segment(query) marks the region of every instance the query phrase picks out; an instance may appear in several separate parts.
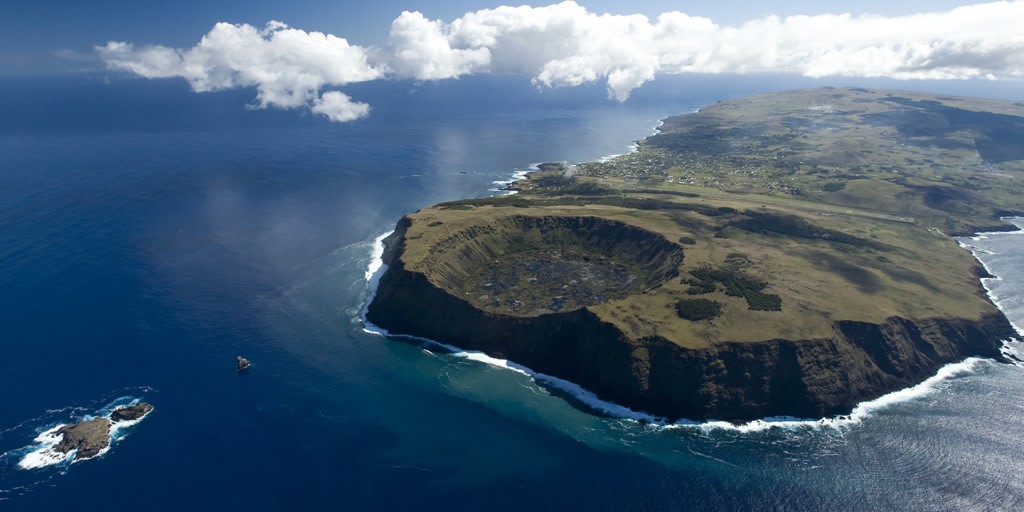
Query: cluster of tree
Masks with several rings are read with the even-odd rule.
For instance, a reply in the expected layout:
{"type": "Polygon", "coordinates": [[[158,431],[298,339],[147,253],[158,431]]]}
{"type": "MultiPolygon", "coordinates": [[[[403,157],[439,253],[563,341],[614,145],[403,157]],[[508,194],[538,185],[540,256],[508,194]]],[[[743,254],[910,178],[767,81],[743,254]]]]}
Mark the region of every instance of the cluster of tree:
{"type": "Polygon", "coordinates": [[[727,295],[744,298],[750,310],[771,311],[781,311],[782,301],[780,296],[763,292],[768,283],[742,272],[725,268],[713,269],[708,266],[703,266],[690,272],[691,277],[682,281],[691,286],[686,292],[691,295],[700,295],[715,292],[721,286],[727,295]]]}
{"type": "Polygon", "coordinates": [[[677,313],[681,318],[692,321],[698,321],[712,319],[718,316],[721,312],[722,304],[716,301],[705,299],[683,299],[676,302],[676,309],[677,313]]]}
{"type": "Polygon", "coordinates": [[[750,310],[765,311],[781,311],[782,307],[782,300],[780,296],[773,294],[767,294],[757,291],[747,291],[744,296],[750,310]]]}

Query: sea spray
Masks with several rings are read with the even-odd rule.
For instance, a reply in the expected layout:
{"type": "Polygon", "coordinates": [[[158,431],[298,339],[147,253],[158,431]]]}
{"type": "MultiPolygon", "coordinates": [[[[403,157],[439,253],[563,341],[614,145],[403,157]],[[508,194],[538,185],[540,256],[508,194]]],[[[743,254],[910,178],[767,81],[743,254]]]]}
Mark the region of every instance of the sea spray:
{"type": "Polygon", "coordinates": [[[37,469],[60,464],[71,460],[75,453],[74,449],[65,454],[54,449],[64,435],[56,433],[67,424],[59,424],[41,432],[33,440],[36,444],[21,450],[25,452],[17,464],[20,469],[37,469]]]}
{"type": "Polygon", "coordinates": [[[375,238],[371,247],[371,252],[369,261],[365,275],[365,280],[369,283],[377,276],[379,280],[379,272],[385,266],[382,259],[385,247],[383,241],[394,232],[393,230],[382,234],[375,238]]]}

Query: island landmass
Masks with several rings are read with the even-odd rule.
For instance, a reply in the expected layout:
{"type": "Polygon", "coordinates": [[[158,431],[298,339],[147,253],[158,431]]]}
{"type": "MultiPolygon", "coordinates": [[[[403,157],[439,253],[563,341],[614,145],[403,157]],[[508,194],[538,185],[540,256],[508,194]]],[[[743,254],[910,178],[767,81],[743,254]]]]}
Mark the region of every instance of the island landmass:
{"type": "Polygon", "coordinates": [[[723,101],[690,114],[670,117],[632,153],[605,162],[545,164],[515,185],[516,195],[446,202],[403,217],[385,243],[385,271],[367,311],[367,320],[395,334],[416,336],[487,353],[581,385],[606,400],[670,419],[747,421],[772,416],[819,417],[849,413],[857,403],[924,381],[943,365],[973,356],[1001,359],[1001,343],[1017,334],[978,281],[988,273],[952,236],[1015,228],[999,220],[1024,210],[1024,103],[854,88],[818,88],[723,101]]]}
{"type": "Polygon", "coordinates": [[[118,407],[111,414],[109,419],[105,417],[98,417],[76,423],[65,425],[56,431],[56,435],[60,436],[60,440],[53,446],[52,451],[67,454],[75,450],[73,461],[83,460],[95,457],[101,453],[110,446],[110,431],[113,424],[120,422],[125,422],[139,420],[154,408],[150,403],[140,402],[134,405],[118,407]]]}

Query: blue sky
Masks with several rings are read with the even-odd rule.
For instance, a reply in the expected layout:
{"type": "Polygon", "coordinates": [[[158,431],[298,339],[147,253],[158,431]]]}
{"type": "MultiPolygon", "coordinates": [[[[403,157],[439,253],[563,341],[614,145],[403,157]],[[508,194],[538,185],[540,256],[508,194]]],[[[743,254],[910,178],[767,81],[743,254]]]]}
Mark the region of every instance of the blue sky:
{"type": "MultiPolygon", "coordinates": [[[[518,5],[522,2],[466,0],[429,1],[421,0],[374,0],[370,1],[310,0],[287,2],[275,0],[183,0],[176,2],[149,2],[134,0],[90,0],[70,2],[63,0],[13,0],[4,7],[0,22],[0,75],[18,75],[77,72],[102,66],[96,61],[89,63],[93,46],[112,40],[183,47],[191,46],[217,22],[245,23],[260,26],[271,20],[279,20],[299,29],[324,32],[347,38],[352,43],[369,46],[379,44],[385,40],[392,21],[404,10],[420,11],[430,19],[453,20],[467,12],[504,5],[518,5]]],[[[947,9],[970,2],[946,0],[911,1],[871,0],[853,2],[793,0],[789,1],[757,2],[733,0],[701,1],[635,0],[630,2],[601,0],[580,0],[580,4],[595,13],[643,14],[653,19],[660,13],[674,10],[708,18],[720,25],[734,25],[770,14],[780,15],[838,13],[899,15],[947,9]]],[[[536,7],[552,2],[531,2],[536,7]]]]}

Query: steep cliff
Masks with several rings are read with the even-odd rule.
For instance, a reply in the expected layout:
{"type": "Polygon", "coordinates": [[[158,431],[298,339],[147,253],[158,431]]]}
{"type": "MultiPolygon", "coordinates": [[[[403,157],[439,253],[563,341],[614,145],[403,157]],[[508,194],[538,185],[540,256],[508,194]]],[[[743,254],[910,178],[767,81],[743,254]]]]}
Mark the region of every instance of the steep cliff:
{"type": "Polygon", "coordinates": [[[940,319],[910,320],[894,317],[881,324],[846,321],[835,322],[835,336],[825,339],[801,340],[771,340],[755,343],[726,343],[704,350],[688,350],[660,340],[650,340],[649,352],[648,396],[631,397],[635,406],[668,416],[695,419],[713,418],[737,421],[776,416],[818,417],[849,413],[856,404],[920,382],[932,375],[943,365],[972,356],[999,358],[998,341],[1014,335],[1012,328],[1001,314],[974,321],[962,319],[940,319]]]}
{"type": "MultiPolygon", "coordinates": [[[[501,256],[496,252],[479,248],[491,244],[483,231],[500,229],[493,226],[470,233],[450,234],[433,246],[443,247],[443,257],[409,258],[408,233],[413,221],[405,217],[386,242],[385,261],[388,266],[368,311],[367,319],[393,333],[419,336],[509,359],[540,372],[578,383],[604,399],[669,418],[747,420],[780,415],[811,417],[848,413],[856,403],[917,383],[933,374],[941,366],[970,356],[999,357],[999,340],[1013,336],[1013,329],[1000,313],[985,314],[979,319],[951,318],[910,319],[891,317],[883,322],[835,321],[831,336],[812,339],[768,339],[756,342],[718,342],[702,348],[687,348],[659,336],[633,338],[586,306],[568,311],[528,315],[506,314],[477,306],[459,295],[457,273],[471,273],[473,253],[486,254],[480,261],[501,256]],[[427,267],[409,268],[409,259],[434,261],[427,267]],[[449,265],[436,273],[421,268],[438,269],[442,262],[449,265]]],[[[635,242],[644,238],[622,224],[606,223],[601,240],[618,237],[644,249],[633,254],[657,255],[644,261],[672,276],[682,256],[656,242],[635,242]]],[[[415,249],[428,244],[415,239],[415,249]]],[[[532,219],[526,226],[548,221],[532,219]]]]}

